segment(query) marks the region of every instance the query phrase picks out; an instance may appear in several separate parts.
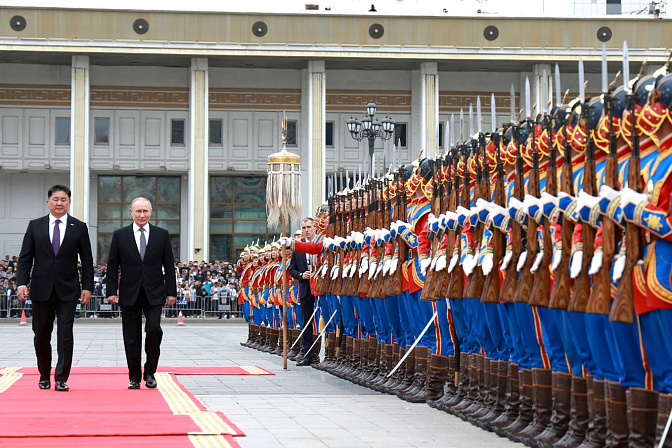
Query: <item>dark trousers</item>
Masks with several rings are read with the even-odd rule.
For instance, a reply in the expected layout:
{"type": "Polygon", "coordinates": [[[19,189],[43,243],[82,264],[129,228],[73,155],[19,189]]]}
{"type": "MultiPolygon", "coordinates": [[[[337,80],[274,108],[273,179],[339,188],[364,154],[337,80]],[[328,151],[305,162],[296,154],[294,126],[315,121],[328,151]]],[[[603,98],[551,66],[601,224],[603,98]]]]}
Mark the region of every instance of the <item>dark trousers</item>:
{"type": "Polygon", "coordinates": [[[71,370],[74,344],[73,329],[74,318],[78,300],[61,301],[53,290],[49,301],[43,302],[33,301],[33,314],[32,327],[34,334],[34,344],[41,381],[45,381],[50,379],[52,355],[51,338],[55,318],[58,318],[57,335],[57,349],[58,359],[55,371],[55,381],[67,381],[71,370]]]}
{"type": "Polygon", "coordinates": [[[305,298],[301,298],[302,328],[305,328],[302,337],[302,343],[306,359],[313,360],[313,355],[312,350],[308,352],[313,343],[313,322],[309,322],[314,310],[315,298],[310,291],[309,291],[305,298]]]}
{"type": "Polygon", "coordinates": [[[147,300],[144,288],[141,287],[134,305],[122,307],[122,327],[127,364],[129,371],[129,380],[140,382],[141,378],[147,379],[147,377],[156,373],[160,352],[160,346],[163,333],[160,324],[162,305],[151,305],[147,300]],[[145,347],[146,361],[144,367],[144,377],[141,369],[142,327],[142,320],[143,312],[146,318],[145,329],[145,347]]]}

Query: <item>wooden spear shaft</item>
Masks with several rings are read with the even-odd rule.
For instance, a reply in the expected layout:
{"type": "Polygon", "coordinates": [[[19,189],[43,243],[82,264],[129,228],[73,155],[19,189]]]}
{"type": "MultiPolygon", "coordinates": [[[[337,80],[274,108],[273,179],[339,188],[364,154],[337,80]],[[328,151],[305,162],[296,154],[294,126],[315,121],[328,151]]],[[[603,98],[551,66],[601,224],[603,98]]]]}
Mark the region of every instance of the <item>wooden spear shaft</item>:
{"type": "MultiPolygon", "coordinates": [[[[287,371],[287,319],[288,305],[287,296],[288,286],[287,269],[286,256],[287,258],[286,247],[283,243],[282,248],[283,282],[283,289],[282,293],[283,305],[282,327],[283,329],[283,369],[287,371]]],[[[286,222],[284,214],[282,217],[282,235],[286,235],[286,222]]]]}

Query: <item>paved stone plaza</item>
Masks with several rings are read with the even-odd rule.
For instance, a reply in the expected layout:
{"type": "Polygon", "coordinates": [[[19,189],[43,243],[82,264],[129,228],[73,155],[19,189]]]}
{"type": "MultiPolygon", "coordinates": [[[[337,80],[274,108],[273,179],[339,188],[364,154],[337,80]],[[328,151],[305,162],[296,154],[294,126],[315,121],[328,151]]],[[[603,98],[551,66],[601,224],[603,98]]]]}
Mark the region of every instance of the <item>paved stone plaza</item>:
{"type": "MultiPolygon", "coordinates": [[[[257,365],[274,372],[276,376],[180,376],[179,380],[210,409],[221,411],[243,430],[248,436],[236,439],[242,447],[382,447],[508,447],[516,444],[424,404],[414,404],[355,385],[310,367],[297,367],[290,361],[286,371],[282,369],[282,358],[239,346],[247,334],[247,327],[239,318],[228,321],[197,321],[186,318],[186,326],[178,327],[175,320],[164,320],[164,339],[162,344],[161,365],[191,366],[238,365],[257,365]]],[[[123,366],[125,362],[120,319],[80,320],[75,321],[74,366],[123,366]]],[[[0,324],[0,366],[36,366],[30,325],[21,327],[16,319],[1,319],[0,324]]],[[[55,350],[55,330],[52,344],[55,350]]]]}

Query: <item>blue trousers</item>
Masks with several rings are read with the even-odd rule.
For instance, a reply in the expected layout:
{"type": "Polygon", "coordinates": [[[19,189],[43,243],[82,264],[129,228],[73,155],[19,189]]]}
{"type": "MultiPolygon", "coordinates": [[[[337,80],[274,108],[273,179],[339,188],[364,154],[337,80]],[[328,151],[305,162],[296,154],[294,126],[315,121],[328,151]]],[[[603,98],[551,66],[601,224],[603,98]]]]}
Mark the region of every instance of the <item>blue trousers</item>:
{"type": "Polygon", "coordinates": [[[642,336],[642,340],[653,378],[653,388],[662,393],[672,393],[672,349],[672,342],[670,339],[670,330],[672,327],[672,309],[659,309],[638,316],[642,336]]]}
{"type": "Polygon", "coordinates": [[[250,310],[250,305],[249,301],[245,300],[242,305],[241,307],[243,316],[246,322],[249,324],[251,323],[250,310]]]}
{"type": "Polygon", "coordinates": [[[542,330],[544,347],[547,354],[550,367],[554,372],[569,373],[569,368],[567,360],[565,346],[564,348],[561,328],[558,322],[557,310],[551,309],[544,307],[537,307],[536,310],[541,324],[542,330]]]}
{"type": "Polygon", "coordinates": [[[399,307],[399,303],[401,299],[401,296],[387,296],[386,300],[383,302],[388,319],[390,331],[394,341],[400,343],[400,346],[405,347],[406,342],[404,328],[402,322],[402,316],[399,307]],[[403,346],[401,345],[403,339],[403,346]]]}

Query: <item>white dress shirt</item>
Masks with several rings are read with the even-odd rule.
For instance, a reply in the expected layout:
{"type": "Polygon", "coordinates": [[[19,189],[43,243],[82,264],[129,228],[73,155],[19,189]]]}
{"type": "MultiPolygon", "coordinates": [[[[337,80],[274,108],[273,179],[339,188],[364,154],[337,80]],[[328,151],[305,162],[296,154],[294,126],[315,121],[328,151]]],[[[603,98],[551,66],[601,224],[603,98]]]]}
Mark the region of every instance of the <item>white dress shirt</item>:
{"type": "Polygon", "coordinates": [[[49,216],[49,238],[51,242],[53,242],[53,238],[55,221],[58,219],[61,221],[59,225],[60,236],[59,247],[62,245],[66,229],[66,225],[68,216],[67,214],[63,215],[61,218],[57,218],[50,213],[49,216]]]}
{"type": "MultiPolygon", "coordinates": [[[[140,234],[141,236],[140,228],[134,221],[132,225],[133,227],[133,231],[136,244],[137,249],[138,247],[138,251],[140,254],[140,234]]],[[[150,226],[148,222],[144,227],[143,225],[144,231],[145,229],[144,235],[145,233],[146,247],[147,247],[149,241],[150,231],[150,226]]]]}

